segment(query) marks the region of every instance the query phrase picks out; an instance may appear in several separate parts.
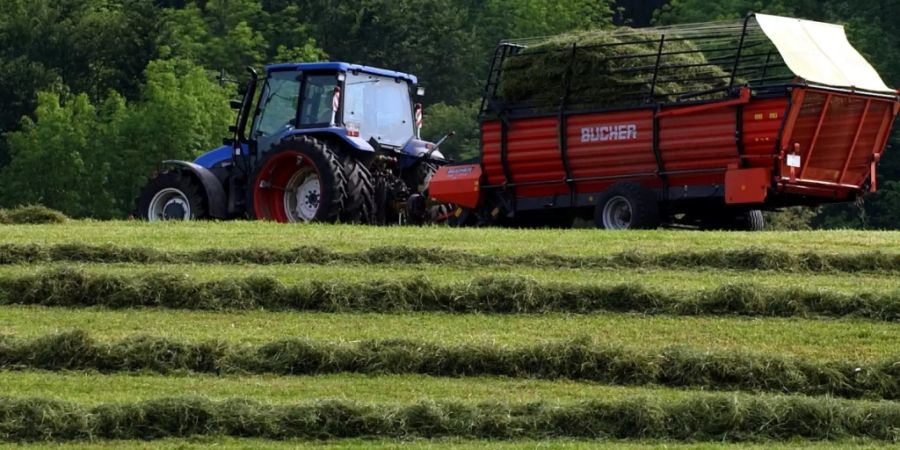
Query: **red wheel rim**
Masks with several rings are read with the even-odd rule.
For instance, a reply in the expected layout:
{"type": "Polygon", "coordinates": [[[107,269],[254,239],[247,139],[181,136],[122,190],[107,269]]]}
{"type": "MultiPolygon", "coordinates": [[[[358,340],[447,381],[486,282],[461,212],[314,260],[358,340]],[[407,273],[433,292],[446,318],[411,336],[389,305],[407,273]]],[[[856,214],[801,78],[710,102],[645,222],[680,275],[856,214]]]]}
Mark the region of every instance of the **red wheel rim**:
{"type": "Polygon", "coordinates": [[[254,182],[253,194],[254,213],[257,219],[264,220],[270,220],[281,223],[287,223],[291,221],[285,206],[286,185],[299,170],[309,169],[321,179],[313,162],[305,155],[296,151],[283,151],[269,158],[259,172],[254,182]]]}

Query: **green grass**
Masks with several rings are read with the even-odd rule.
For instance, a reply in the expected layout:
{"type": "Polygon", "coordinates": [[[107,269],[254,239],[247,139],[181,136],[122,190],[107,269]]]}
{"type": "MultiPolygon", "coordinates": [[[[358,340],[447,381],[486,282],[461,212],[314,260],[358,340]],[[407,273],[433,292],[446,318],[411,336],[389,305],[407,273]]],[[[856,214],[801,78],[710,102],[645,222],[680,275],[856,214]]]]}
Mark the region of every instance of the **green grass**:
{"type": "Polygon", "coordinates": [[[604,269],[561,269],[518,267],[487,267],[471,268],[426,266],[426,268],[404,265],[263,265],[187,264],[132,264],[53,263],[47,264],[0,266],[0,277],[17,277],[39,274],[49,269],[72,268],[89,273],[130,276],[140,276],[150,273],[175,274],[200,282],[251,276],[272,277],[286,284],[293,284],[309,281],[327,281],[356,282],[416,277],[423,276],[435,282],[445,283],[467,281],[477,277],[515,275],[531,277],[538,281],[605,285],[638,284],[651,288],[685,291],[714,288],[727,283],[752,283],[774,288],[798,288],[811,290],[824,289],[846,292],[890,292],[900,290],[900,278],[894,274],[826,274],[722,270],[604,269]]]}
{"type": "Polygon", "coordinates": [[[686,250],[733,249],[761,247],[792,251],[812,251],[842,253],[873,251],[900,253],[900,232],[842,231],[735,233],[731,232],[701,232],[678,230],[627,232],[606,232],[592,229],[570,230],[513,230],[494,228],[453,229],[444,227],[375,227],[340,225],[285,225],[259,222],[197,223],[162,223],[73,221],[63,225],[42,225],[0,226],[0,242],[49,244],[64,243],[113,244],[123,246],[141,246],[167,250],[184,250],[215,248],[240,248],[257,247],[283,249],[306,245],[324,246],[333,250],[349,251],[388,245],[404,245],[462,250],[485,254],[525,254],[537,252],[570,255],[591,255],[615,253],[628,250],[651,252],[674,252],[686,250]]]}
{"type": "Polygon", "coordinates": [[[400,338],[441,344],[488,343],[520,345],[588,336],[598,342],[638,348],[658,348],[683,345],[702,350],[732,350],[791,356],[814,360],[835,360],[874,361],[896,356],[900,345],[900,335],[895,324],[849,320],[822,320],[647,316],[615,313],[584,315],[557,314],[504,316],[473,314],[462,315],[433,313],[387,314],[303,313],[251,311],[231,313],[148,309],[137,310],[72,309],[10,306],[0,309],[0,333],[24,337],[35,337],[72,329],[86,330],[99,340],[112,341],[138,334],[195,342],[214,339],[261,344],[287,337],[300,337],[318,340],[355,340],[400,338]]]}
{"type": "Polygon", "coordinates": [[[0,398],[0,438],[10,441],[77,441],[92,438],[121,439],[156,439],[202,435],[256,437],[281,439],[302,438],[309,440],[362,437],[422,438],[447,437],[514,440],[555,438],[677,439],[685,441],[726,442],[796,441],[799,437],[811,440],[877,439],[886,442],[896,442],[896,419],[900,414],[900,406],[891,402],[865,402],[791,396],[738,397],[728,394],[695,394],[681,401],[641,397],[624,400],[593,400],[562,405],[550,403],[478,403],[424,401],[408,404],[370,404],[336,400],[280,405],[266,404],[242,397],[219,402],[195,397],[166,397],[143,402],[103,404],[89,406],[43,398],[0,398]]]}
{"type": "Polygon", "coordinates": [[[486,377],[446,378],[417,375],[382,375],[336,374],[309,376],[284,376],[266,375],[224,376],[189,374],[163,376],[147,374],[99,374],[90,372],[0,371],[0,386],[4,386],[7,395],[18,397],[40,397],[88,405],[104,403],[144,401],[162,397],[195,396],[218,400],[240,397],[273,404],[289,404],[327,399],[346,400],[368,403],[412,403],[425,400],[472,402],[535,402],[570,403],[587,400],[645,397],[675,400],[690,396],[692,391],[659,387],[626,387],[560,380],[555,381],[486,377]]]}
{"type": "Polygon", "coordinates": [[[832,449],[882,449],[885,445],[864,441],[809,442],[752,444],[734,443],[727,444],[662,442],[547,440],[527,440],[507,442],[491,440],[421,439],[399,440],[362,440],[356,439],[321,441],[281,441],[216,437],[198,437],[186,439],[166,439],[158,441],[106,441],[66,443],[0,444],[0,449],[51,450],[125,449],[130,450],[203,450],[211,448],[226,450],[287,449],[308,450],[383,450],[406,449],[441,450],[551,450],[555,449],[566,450],[618,449],[627,450],[725,450],[729,449],[766,450],[788,449],[795,450],[832,449]]]}
{"type": "MultiPolygon", "coordinates": [[[[700,350],[746,352],[819,361],[879,361],[898,356],[900,341],[897,324],[856,320],[650,316],[612,313],[590,314],[499,315],[422,313],[394,314],[268,312],[263,311],[217,312],[146,309],[110,310],[0,306],[0,333],[29,338],[78,328],[105,342],[140,334],[191,342],[213,340],[261,344],[292,337],[337,341],[398,338],[444,345],[472,343],[521,346],[586,336],[599,343],[643,349],[685,346],[700,350]]],[[[594,230],[528,230],[292,225],[251,222],[211,223],[165,223],[71,221],[64,225],[0,225],[0,243],[45,244],[81,243],[185,252],[207,249],[260,248],[284,250],[308,245],[333,251],[354,252],[394,245],[502,256],[546,254],[576,256],[610,255],[634,251],[651,254],[749,249],[842,254],[878,253],[900,254],[900,232],[841,231],[757,233],[650,231],[617,233],[594,230]]],[[[698,391],[655,387],[622,387],[583,382],[478,377],[444,378],[417,375],[221,376],[190,374],[161,375],[120,373],[0,371],[0,395],[49,398],[87,405],[138,401],[187,395],[219,400],[238,397],[279,404],[335,399],[374,403],[409,403],[423,400],[477,402],[532,402],[569,403],[585,400],[615,400],[636,397],[680,399],[698,391]]],[[[73,264],[0,265],[0,277],[18,277],[60,267],[74,267],[85,272],[129,276],[162,272],[204,282],[235,277],[266,276],[290,285],[311,280],[360,282],[422,276],[439,283],[458,283],[485,276],[523,275],[544,282],[602,285],[640,284],[652,290],[692,292],[731,283],[748,283],[765,288],[884,293],[900,292],[900,276],[873,273],[837,274],[739,270],[595,269],[562,269],[521,266],[487,266],[385,265],[73,264]]],[[[805,442],[750,445],[687,444],[660,442],[405,440],[274,441],[212,437],[155,441],[116,441],[24,445],[36,449],[129,448],[298,448],[335,449],[390,448],[553,448],[576,449],[603,448],[875,448],[871,441],[805,442]]],[[[772,397],[767,394],[727,394],[745,398],[772,397]]]]}

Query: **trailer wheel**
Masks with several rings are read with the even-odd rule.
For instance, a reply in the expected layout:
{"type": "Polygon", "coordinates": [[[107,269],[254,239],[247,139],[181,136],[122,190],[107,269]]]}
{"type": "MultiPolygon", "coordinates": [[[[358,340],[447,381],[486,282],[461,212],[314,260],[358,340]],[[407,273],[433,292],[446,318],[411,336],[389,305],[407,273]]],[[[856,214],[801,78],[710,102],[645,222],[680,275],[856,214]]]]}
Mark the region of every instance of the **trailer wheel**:
{"type": "Polygon", "coordinates": [[[761,210],[749,210],[736,213],[734,211],[721,213],[714,216],[708,217],[701,221],[701,228],[705,230],[744,231],[763,231],[765,228],[765,219],[761,210]]]}
{"type": "Polygon", "coordinates": [[[765,228],[765,219],[763,214],[761,210],[752,210],[747,212],[746,217],[747,231],[763,231],[765,228]]]}
{"type": "Polygon", "coordinates": [[[346,195],[346,180],[343,167],[335,153],[324,143],[308,136],[294,136],[288,138],[271,150],[258,166],[252,178],[253,184],[251,191],[251,210],[257,219],[274,221],[283,223],[294,222],[335,222],[342,210],[346,195]]]}
{"type": "Polygon", "coordinates": [[[162,173],[148,181],[142,190],[138,200],[138,210],[140,217],[151,222],[170,220],[183,221],[203,219],[207,218],[206,200],[202,189],[198,182],[189,175],[179,171],[171,171],[162,173]]]}
{"type": "Polygon", "coordinates": [[[655,195],[650,191],[636,184],[626,183],[615,185],[601,195],[598,201],[595,211],[595,223],[597,227],[609,230],[645,229],[657,228],[660,223],[658,202],[655,195]]]}
{"type": "Polygon", "coordinates": [[[365,163],[349,155],[342,160],[347,182],[346,192],[347,196],[343,210],[340,216],[341,220],[345,222],[370,224],[375,220],[376,207],[375,202],[375,188],[371,173],[365,163]]]}

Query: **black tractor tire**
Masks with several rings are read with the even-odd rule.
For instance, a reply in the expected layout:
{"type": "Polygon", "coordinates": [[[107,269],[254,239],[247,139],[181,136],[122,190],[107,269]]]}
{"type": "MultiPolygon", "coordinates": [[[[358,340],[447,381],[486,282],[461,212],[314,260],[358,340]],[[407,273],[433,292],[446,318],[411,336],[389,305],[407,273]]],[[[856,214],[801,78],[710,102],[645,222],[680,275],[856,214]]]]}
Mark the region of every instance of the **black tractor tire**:
{"type": "Polygon", "coordinates": [[[324,222],[329,223],[337,221],[343,211],[347,195],[347,181],[343,166],[336,152],[326,143],[309,136],[290,136],[272,148],[260,162],[252,175],[252,186],[249,193],[249,212],[255,219],[282,222],[324,222]],[[312,182],[314,176],[318,179],[318,184],[312,182]],[[293,199],[288,195],[296,195],[293,199]]]}
{"type": "Polygon", "coordinates": [[[599,228],[611,230],[654,229],[660,226],[660,218],[659,203],[655,194],[651,191],[637,184],[631,183],[620,183],[613,186],[599,196],[594,215],[595,225],[599,228]]]}
{"type": "MultiPolygon", "coordinates": [[[[426,195],[426,199],[431,199],[427,197],[427,192],[431,177],[437,172],[440,166],[430,161],[421,161],[418,166],[416,174],[417,184],[417,192],[426,195]]],[[[427,208],[425,221],[429,223],[442,223],[447,221],[456,208],[453,204],[442,203],[433,205],[427,208]]]]}
{"type": "Polygon", "coordinates": [[[349,154],[342,159],[342,163],[346,177],[346,198],[340,218],[342,222],[369,224],[374,222],[376,213],[375,196],[375,187],[372,175],[365,163],[349,154]]]}
{"type": "Polygon", "coordinates": [[[149,221],[176,220],[199,220],[208,219],[208,209],[206,196],[199,182],[190,174],[177,170],[163,172],[152,178],[148,182],[142,189],[137,202],[137,211],[140,218],[149,221]]]}

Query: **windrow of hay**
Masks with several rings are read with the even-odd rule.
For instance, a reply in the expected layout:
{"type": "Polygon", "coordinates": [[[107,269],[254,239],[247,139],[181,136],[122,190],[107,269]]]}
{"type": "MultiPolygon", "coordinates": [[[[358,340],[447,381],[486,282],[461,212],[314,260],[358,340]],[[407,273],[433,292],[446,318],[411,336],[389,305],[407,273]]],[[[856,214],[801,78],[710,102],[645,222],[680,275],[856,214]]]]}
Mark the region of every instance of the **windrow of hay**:
{"type": "Polygon", "coordinates": [[[346,343],[291,338],[256,346],[211,342],[189,343],[154,337],[138,336],[111,343],[99,342],[81,330],[31,339],[0,337],[0,369],[93,370],[104,372],[150,371],[165,374],[185,371],[220,374],[268,373],[283,375],[314,375],[331,373],[410,374],[451,377],[472,376],[500,376],[522,378],[585,380],[620,385],[658,385],[716,390],[739,390],[838,396],[850,398],[900,399],[900,358],[865,364],[846,362],[815,362],[786,357],[732,352],[707,352],[680,347],[657,350],[642,350],[597,344],[586,338],[521,347],[492,344],[443,345],[405,340],[368,340],[346,343]]]}
{"type": "Polygon", "coordinates": [[[568,92],[569,103],[583,106],[604,107],[634,105],[649,101],[673,102],[680,94],[705,91],[728,86],[730,76],[720,67],[709,62],[706,55],[691,41],[671,35],[664,44],[659,70],[655,70],[661,36],[637,30],[627,35],[599,29],[562,34],[523,49],[518,54],[508,57],[503,64],[498,96],[505,102],[513,104],[527,104],[541,110],[551,110],[558,107],[566,92],[566,79],[569,85],[568,92]]]}
{"type": "Polygon", "coordinates": [[[407,246],[390,246],[376,247],[356,252],[339,252],[318,246],[304,246],[285,250],[263,248],[209,249],[188,252],[166,251],[143,247],[124,247],[108,245],[72,244],[0,244],[0,265],[57,262],[122,263],[279,264],[333,264],[448,265],[474,267],[499,265],[556,268],[638,268],[647,267],[671,269],[710,268],[736,270],[764,270],[794,272],[850,273],[867,272],[900,272],[900,254],[875,252],[840,254],[809,252],[793,252],[764,248],[720,249],[701,251],[681,251],[669,253],[651,253],[631,251],[613,254],[584,256],[541,253],[518,255],[486,255],[448,249],[407,246]]]}
{"type": "Polygon", "coordinates": [[[616,285],[545,282],[522,276],[498,276],[476,277],[470,281],[443,283],[421,276],[375,281],[308,281],[287,285],[272,277],[256,276],[201,282],[187,277],[156,272],[133,276],[90,272],[69,268],[55,268],[35,274],[0,278],[0,304],[22,304],[67,307],[99,307],[116,308],[151,307],[205,310],[239,310],[256,309],[335,312],[386,312],[395,313],[419,311],[468,313],[625,312],[684,315],[736,315],[770,317],[851,317],[882,321],[900,321],[900,292],[845,293],[826,290],[808,290],[794,287],[774,288],[749,283],[725,284],[715,288],[690,291],[651,289],[635,283],[625,283],[616,285]]]}
{"type": "Polygon", "coordinates": [[[9,209],[0,209],[0,224],[55,224],[67,222],[68,217],[61,212],[39,205],[27,205],[9,209]]]}
{"type": "Polygon", "coordinates": [[[403,438],[438,438],[443,437],[484,439],[561,438],[601,439],[662,439],[700,441],[782,441],[796,439],[832,440],[862,438],[892,442],[900,440],[897,424],[900,417],[900,404],[884,402],[878,403],[802,397],[741,398],[725,395],[697,394],[685,400],[658,400],[644,397],[618,401],[589,401],[559,406],[543,403],[513,404],[473,404],[427,401],[405,405],[363,404],[345,401],[324,401],[316,403],[276,406],[241,398],[218,402],[192,397],[165,398],[135,403],[106,404],[90,407],[50,399],[0,397],[0,440],[22,442],[97,439],[152,439],[206,435],[309,440],[380,437],[403,438]]]}

